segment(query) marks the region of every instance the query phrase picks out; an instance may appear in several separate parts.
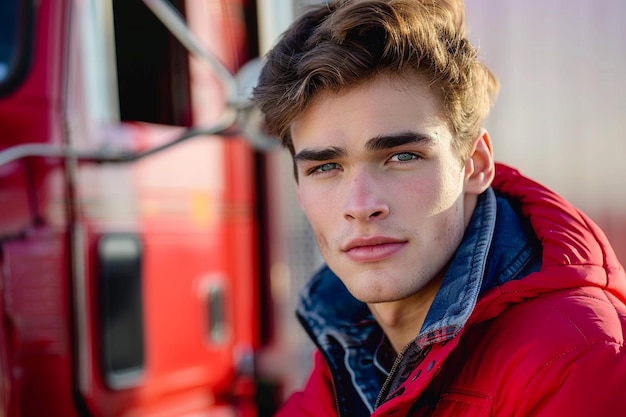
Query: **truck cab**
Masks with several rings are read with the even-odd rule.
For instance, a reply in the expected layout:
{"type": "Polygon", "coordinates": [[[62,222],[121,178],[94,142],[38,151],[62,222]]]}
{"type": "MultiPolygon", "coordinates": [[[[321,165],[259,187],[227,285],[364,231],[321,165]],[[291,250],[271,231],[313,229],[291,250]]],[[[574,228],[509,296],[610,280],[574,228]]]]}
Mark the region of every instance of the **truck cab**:
{"type": "Polygon", "coordinates": [[[265,272],[263,205],[263,160],[256,145],[236,125],[246,115],[232,90],[238,88],[233,74],[258,54],[255,5],[243,0],[206,1],[72,0],[4,0],[0,8],[0,416],[253,416],[261,414],[254,358],[271,331],[265,272]],[[194,45],[204,52],[190,55],[194,45]]]}

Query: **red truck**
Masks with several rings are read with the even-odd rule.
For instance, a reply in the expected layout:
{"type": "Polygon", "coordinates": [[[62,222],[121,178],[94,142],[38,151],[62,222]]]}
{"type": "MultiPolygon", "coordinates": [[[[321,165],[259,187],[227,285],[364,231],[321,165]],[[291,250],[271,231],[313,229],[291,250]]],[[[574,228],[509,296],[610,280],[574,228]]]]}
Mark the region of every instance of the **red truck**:
{"type": "Polygon", "coordinates": [[[255,5],[243,0],[172,1],[106,0],[2,0],[0,10],[0,415],[8,417],[139,416],[252,416],[264,414],[254,357],[271,333],[265,259],[263,157],[257,149],[272,142],[261,135],[240,133],[250,115],[245,98],[246,82],[232,76],[258,52],[255,5]]]}

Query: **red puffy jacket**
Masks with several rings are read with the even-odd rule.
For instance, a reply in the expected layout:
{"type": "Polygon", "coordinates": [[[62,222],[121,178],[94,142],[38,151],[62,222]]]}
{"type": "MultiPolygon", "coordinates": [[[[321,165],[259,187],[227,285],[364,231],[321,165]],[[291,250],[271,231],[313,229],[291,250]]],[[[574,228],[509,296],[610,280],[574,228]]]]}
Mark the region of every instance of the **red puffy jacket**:
{"type": "MultiPolygon", "coordinates": [[[[426,357],[393,396],[374,411],[373,416],[510,416],[539,417],[626,416],[626,351],[623,344],[626,327],[626,275],[602,231],[587,217],[555,194],[504,165],[498,165],[493,189],[521,203],[521,211],[530,221],[543,246],[541,271],[496,287],[481,296],[463,331],[447,343],[432,346],[426,357]],[[410,412],[410,408],[425,391],[439,391],[436,407],[428,411],[410,412]]],[[[291,396],[277,415],[286,417],[309,416],[337,416],[331,375],[321,355],[316,352],[314,368],[304,390],[291,396]]]]}

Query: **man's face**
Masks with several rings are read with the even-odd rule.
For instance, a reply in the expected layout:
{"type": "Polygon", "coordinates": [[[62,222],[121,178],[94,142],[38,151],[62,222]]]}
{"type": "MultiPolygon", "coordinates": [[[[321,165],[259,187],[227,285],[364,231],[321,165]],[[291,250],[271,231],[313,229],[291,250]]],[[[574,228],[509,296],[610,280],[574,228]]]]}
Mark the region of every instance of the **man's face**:
{"type": "Polygon", "coordinates": [[[464,164],[451,145],[454,137],[442,113],[439,99],[418,76],[398,79],[380,76],[367,84],[336,93],[323,92],[291,126],[298,177],[297,191],[299,202],[310,222],[325,261],[356,298],[367,303],[389,302],[404,299],[417,293],[434,278],[440,276],[459,245],[476,200],[476,187],[467,187],[473,166],[470,158],[464,164]]]}

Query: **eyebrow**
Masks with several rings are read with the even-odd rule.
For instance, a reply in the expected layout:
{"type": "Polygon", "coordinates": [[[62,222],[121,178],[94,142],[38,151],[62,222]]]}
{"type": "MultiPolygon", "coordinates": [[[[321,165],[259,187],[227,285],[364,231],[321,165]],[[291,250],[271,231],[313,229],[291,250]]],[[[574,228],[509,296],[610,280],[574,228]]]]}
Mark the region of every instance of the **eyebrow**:
{"type": "Polygon", "coordinates": [[[374,152],[382,150],[390,149],[408,144],[418,143],[422,142],[426,143],[430,143],[434,142],[434,139],[428,135],[411,131],[405,131],[393,134],[376,136],[366,142],[365,147],[368,152],[374,152]]]}
{"type": "MultiPolygon", "coordinates": [[[[366,151],[371,153],[387,149],[390,149],[408,144],[421,142],[428,143],[434,142],[433,138],[427,135],[411,131],[405,131],[403,132],[376,136],[368,140],[365,145],[366,151]]],[[[333,146],[331,147],[316,149],[306,148],[295,154],[293,158],[295,162],[308,161],[323,161],[340,158],[346,156],[347,152],[345,148],[333,146]]]]}
{"type": "Polygon", "coordinates": [[[304,149],[296,154],[295,154],[293,158],[295,162],[304,161],[322,161],[339,158],[345,156],[347,152],[344,148],[338,147],[327,147],[329,148],[315,149],[304,149]]]}

